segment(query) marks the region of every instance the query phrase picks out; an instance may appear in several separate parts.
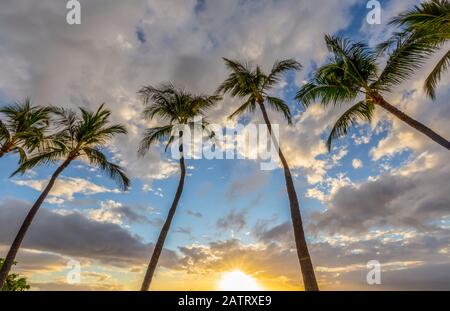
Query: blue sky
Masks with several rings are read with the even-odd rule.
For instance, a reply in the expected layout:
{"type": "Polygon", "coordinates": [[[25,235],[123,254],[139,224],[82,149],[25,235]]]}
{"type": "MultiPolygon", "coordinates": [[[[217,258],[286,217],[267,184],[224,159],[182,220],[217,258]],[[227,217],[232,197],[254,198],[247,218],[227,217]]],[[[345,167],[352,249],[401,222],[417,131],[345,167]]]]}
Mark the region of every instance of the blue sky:
{"type": "MultiPolygon", "coordinates": [[[[293,1],[289,0],[231,1],[227,4],[214,1],[137,1],[133,4],[103,1],[82,2],[82,24],[74,27],[63,24],[65,11],[52,0],[30,5],[21,0],[2,4],[11,10],[0,12],[0,63],[10,73],[0,79],[0,105],[28,96],[38,104],[52,103],[70,107],[84,106],[93,109],[103,101],[113,110],[114,121],[125,123],[131,134],[114,141],[107,153],[128,169],[133,186],[127,194],[118,192],[114,183],[82,162],[73,163],[62,175],[60,186],[42,207],[61,218],[79,215],[101,234],[106,225],[136,243],[129,256],[138,256],[130,262],[112,251],[112,258],[91,255],[82,250],[74,251],[58,245],[58,235],[50,238],[54,243],[30,241],[19,259],[19,270],[31,279],[36,289],[50,289],[59,284],[61,288],[74,289],[63,281],[67,258],[81,260],[86,277],[78,288],[101,289],[132,289],[137,287],[178,183],[177,163],[160,147],[154,147],[146,158],[138,160],[135,149],[144,128],[156,124],[144,122],[140,115],[142,106],[135,93],[140,86],[169,80],[197,92],[212,92],[227,75],[220,57],[245,59],[269,69],[275,58],[296,57],[304,66],[304,70],[296,75],[290,73],[277,91],[288,104],[296,118],[292,128],[271,111],[272,123],[280,124],[281,142],[292,168],[313,258],[318,268],[319,278],[325,289],[365,289],[365,263],[374,258],[386,265],[387,281],[379,289],[405,289],[412,285],[403,280],[420,280],[420,271],[428,269],[438,276],[442,265],[448,265],[448,228],[424,226],[430,222],[445,223],[450,205],[445,196],[450,169],[445,162],[446,154],[418,134],[379,110],[372,124],[359,124],[344,138],[335,143],[331,153],[326,152],[324,143],[332,123],[339,116],[340,109],[325,110],[318,103],[306,111],[293,100],[298,88],[328,57],[322,34],[334,33],[375,44],[390,34],[386,25],[390,17],[414,5],[419,1],[382,1],[382,25],[369,25],[365,22],[367,1],[293,1]],[[42,268],[30,265],[32,250],[42,254],[42,268]],[[437,203],[417,189],[434,189],[437,203]],[[14,20],[31,12],[37,12],[18,26],[14,20]],[[398,245],[415,245],[419,250],[409,249],[401,254],[398,245]],[[373,210],[368,202],[377,202],[381,208],[373,210]],[[423,241],[426,232],[437,240],[423,241]],[[425,215],[420,210],[428,207],[433,210],[425,215]],[[408,220],[408,215],[416,217],[417,224],[408,220]],[[123,272],[126,265],[131,265],[130,273],[123,272]],[[104,280],[93,273],[109,276],[104,280]],[[368,200],[350,201],[362,197],[368,200]]],[[[292,249],[289,211],[282,170],[261,171],[256,160],[187,160],[188,172],[185,189],[167,240],[155,289],[183,289],[183,284],[192,282],[192,289],[216,289],[217,278],[229,268],[227,261],[237,261],[267,289],[298,289],[300,275],[292,249]],[[247,263],[253,256],[261,257],[254,264],[247,263]],[[219,251],[219,244],[229,252],[219,251]]],[[[450,136],[450,128],[445,120],[450,111],[444,104],[449,97],[448,79],[443,79],[436,103],[431,103],[423,94],[421,87],[424,71],[387,96],[393,103],[450,136]]],[[[40,168],[21,176],[9,178],[18,158],[13,154],[0,160],[0,193],[3,215],[11,215],[15,205],[25,208],[34,201],[43,182],[55,170],[54,166],[40,168]]],[[[238,107],[239,101],[227,98],[208,116],[214,123],[235,125],[238,120],[228,122],[226,117],[238,107]]],[[[20,218],[12,217],[1,241],[0,256],[20,218]]],[[[257,114],[241,118],[241,122],[262,122],[257,114]]],[[[113,238],[104,248],[118,249],[113,238]]],[[[81,229],[79,239],[86,232],[81,229]]]]}

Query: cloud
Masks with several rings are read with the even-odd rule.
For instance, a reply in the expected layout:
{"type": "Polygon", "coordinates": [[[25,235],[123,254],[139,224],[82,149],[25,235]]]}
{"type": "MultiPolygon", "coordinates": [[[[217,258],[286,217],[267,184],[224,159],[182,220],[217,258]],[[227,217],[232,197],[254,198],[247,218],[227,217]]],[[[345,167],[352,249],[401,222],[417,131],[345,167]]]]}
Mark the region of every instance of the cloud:
{"type": "MultiPolygon", "coordinates": [[[[118,137],[110,149],[132,177],[146,179],[165,179],[177,173],[177,164],[165,161],[165,155],[159,147],[153,147],[145,158],[138,158],[136,152],[144,127],[155,126],[157,122],[146,122],[141,118],[142,104],[135,92],[144,85],[155,85],[163,81],[172,81],[176,84],[196,92],[212,92],[226,76],[226,70],[221,57],[248,59],[269,68],[277,58],[297,57],[308,68],[324,60],[327,56],[321,39],[324,33],[331,33],[344,28],[350,24],[350,11],[357,0],[321,0],[313,4],[294,0],[275,2],[271,0],[255,1],[214,1],[206,3],[199,10],[198,1],[192,0],[179,2],[138,0],[131,2],[101,0],[83,3],[82,24],[75,27],[66,24],[66,9],[56,0],[44,0],[36,4],[7,0],[2,2],[2,10],[0,14],[0,65],[9,74],[0,78],[1,96],[10,101],[28,95],[36,102],[88,107],[92,107],[104,102],[113,110],[114,121],[126,124],[129,132],[128,137],[118,137]]],[[[317,130],[299,135],[295,128],[286,135],[297,140],[287,151],[295,166],[309,167],[307,158],[323,151],[317,130]]],[[[237,105],[237,101],[228,99],[210,112],[210,121],[222,123],[237,105]]],[[[297,78],[303,81],[306,70],[297,78]]]]}
{"type": "Polygon", "coordinates": [[[192,228],[188,227],[179,227],[181,226],[177,227],[174,231],[174,233],[177,233],[190,236],[192,235],[192,228]]]}
{"type": "Polygon", "coordinates": [[[316,184],[313,188],[309,188],[306,192],[306,198],[313,198],[323,203],[327,203],[334,194],[340,189],[345,186],[353,185],[354,184],[347,175],[343,173],[339,173],[334,177],[326,177],[320,182],[316,184]]]}
{"type": "Polygon", "coordinates": [[[359,169],[363,167],[363,164],[361,160],[360,159],[356,159],[356,158],[352,160],[352,165],[354,169],[359,169]]]}
{"type": "MultiPolygon", "coordinates": [[[[433,288],[449,289],[448,264],[441,264],[442,256],[439,252],[448,247],[450,235],[448,231],[435,231],[431,237],[428,233],[415,233],[411,231],[393,230],[364,235],[352,235],[337,237],[330,237],[320,242],[310,242],[309,247],[321,289],[354,290],[358,289],[397,290],[404,288],[424,290],[436,280],[433,288]],[[369,270],[366,263],[371,260],[378,260],[382,267],[382,284],[374,288],[367,284],[366,277],[369,270]]],[[[260,239],[257,243],[244,243],[237,239],[221,240],[203,244],[193,244],[181,247],[179,265],[186,274],[176,274],[179,278],[178,282],[184,282],[191,275],[201,275],[212,289],[222,273],[238,269],[252,276],[266,289],[302,289],[300,269],[292,238],[291,227],[287,222],[273,226],[267,225],[257,233],[260,239]]],[[[192,284],[191,289],[196,289],[196,285],[192,284]]]]}
{"type": "MultiPolygon", "coordinates": [[[[100,193],[120,193],[119,189],[109,189],[102,186],[81,178],[65,177],[60,177],[55,183],[49,194],[47,201],[52,204],[60,204],[67,200],[71,201],[74,199],[74,195],[81,194],[88,196],[100,193]]],[[[26,180],[12,180],[16,185],[28,187],[40,192],[45,188],[48,183],[48,180],[32,180],[28,179],[26,180]]]]}
{"type": "Polygon", "coordinates": [[[150,192],[157,196],[161,197],[165,197],[164,196],[162,188],[157,188],[156,190],[152,188],[149,184],[144,184],[142,188],[142,191],[146,192],[150,192]]]}
{"type": "Polygon", "coordinates": [[[254,229],[254,233],[258,240],[268,243],[275,242],[273,241],[279,242],[283,241],[289,243],[293,241],[293,231],[291,222],[286,222],[272,227],[267,223],[258,223],[254,229]]]}
{"type": "Polygon", "coordinates": [[[187,270],[189,274],[201,275],[213,284],[209,284],[213,289],[217,286],[213,283],[219,279],[221,274],[237,269],[255,277],[262,284],[264,288],[281,288],[300,289],[301,285],[300,280],[300,271],[297,266],[296,257],[290,251],[276,245],[265,245],[245,244],[235,239],[218,241],[203,245],[194,244],[179,248],[181,255],[180,264],[183,270],[187,270]]]}
{"type": "Polygon", "coordinates": [[[123,205],[122,203],[111,200],[101,201],[99,208],[89,209],[85,211],[89,219],[101,222],[106,222],[121,225],[127,224],[144,223],[151,223],[150,221],[143,213],[150,213],[154,210],[150,208],[144,208],[137,206],[132,207],[123,205]],[[142,213],[137,212],[138,211],[142,213]]]}
{"type": "MultiPolygon", "coordinates": [[[[91,220],[76,212],[64,215],[41,208],[28,232],[23,244],[23,248],[56,253],[75,258],[86,258],[98,261],[108,265],[123,266],[141,265],[147,262],[152,250],[152,245],[145,243],[141,238],[116,224],[91,220]]],[[[21,222],[30,208],[30,203],[19,201],[6,201],[0,205],[0,244],[6,246],[10,244],[16,233],[21,222]]],[[[161,265],[171,267],[177,256],[172,252],[165,249],[161,265]]]]}
{"type": "Polygon", "coordinates": [[[329,230],[330,232],[365,231],[375,227],[392,226],[411,227],[423,230],[428,227],[434,227],[433,222],[437,220],[450,215],[450,198],[448,194],[450,190],[450,169],[448,165],[437,169],[415,172],[410,174],[388,173],[359,184],[353,184],[342,187],[332,195],[328,208],[324,213],[316,215],[317,224],[316,228],[320,230],[329,230]]]}
{"type": "Polygon", "coordinates": [[[247,223],[246,218],[248,210],[244,209],[239,210],[233,209],[232,209],[225,215],[217,220],[216,224],[217,228],[224,230],[230,230],[234,229],[240,231],[238,230],[242,230],[245,227],[247,223]]]}
{"type": "Polygon", "coordinates": [[[191,217],[202,218],[203,216],[203,214],[202,213],[190,210],[187,210],[186,213],[188,215],[193,216],[191,217]]]}

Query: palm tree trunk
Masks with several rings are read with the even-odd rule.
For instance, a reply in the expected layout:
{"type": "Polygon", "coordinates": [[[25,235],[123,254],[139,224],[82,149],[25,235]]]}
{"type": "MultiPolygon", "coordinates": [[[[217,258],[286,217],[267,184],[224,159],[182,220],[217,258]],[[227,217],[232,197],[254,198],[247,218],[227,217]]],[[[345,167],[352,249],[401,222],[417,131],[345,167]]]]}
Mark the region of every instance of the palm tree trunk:
{"type": "Polygon", "coordinates": [[[290,204],[291,217],[292,221],[296,246],[298,258],[300,263],[304,286],[306,291],[317,291],[319,290],[311,258],[309,252],[304,232],[302,220],[297,196],[290,169],[276,138],[272,134],[272,126],[264,106],[264,102],[260,100],[259,105],[273,142],[279,153],[279,156],[283,166],[287,191],[290,204]]]}
{"type": "Polygon", "coordinates": [[[387,102],[382,96],[379,95],[375,97],[375,103],[386,110],[394,115],[401,120],[428,137],[440,145],[449,150],[450,150],[450,142],[423,124],[413,119],[398,109],[387,102]]]}
{"type": "MultiPolygon", "coordinates": [[[[171,224],[177,208],[179,200],[183,191],[186,172],[184,159],[183,152],[183,147],[181,142],[180,145],[180,150],[181,156],[179,161],[180,167],[180,178],[177,190],[172,204],[165,222],[161,230],[150,261],[147,270],[141,287],[141,291],[148,291],[150,287],[155,270],[165,242],[166,237],[170,228],[171,224]]],[[[182,134],[180,134],[180,142],[181,140],[182,134]]]]}
{"type": "Polygon", "coordinates": [[[22,224],[19,231],[16,236],[8,252],[3,265],[0,271],[0,289],[2,288],[6,280],[10,270],[14,262],[16,255],[25,236],[37,212],[51,190],[56,180],[60,174],[70,163],[73,159],[67,158],[62,164],[53,174],[48,184],[30,210],[22,224]]]}

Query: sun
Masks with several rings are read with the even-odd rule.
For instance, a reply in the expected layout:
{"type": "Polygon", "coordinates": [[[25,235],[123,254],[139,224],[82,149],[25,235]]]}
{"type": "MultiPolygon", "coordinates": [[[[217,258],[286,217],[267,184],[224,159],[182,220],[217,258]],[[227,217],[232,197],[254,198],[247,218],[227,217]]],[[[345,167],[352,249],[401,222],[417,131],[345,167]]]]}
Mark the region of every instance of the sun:
{"type": "Polygon", "coordinates": [[[256,280],[252,277],[246,274],[239,270],[235,270],[230,272],[224,273],[220,281],[219,282],[219,286],[221,290],[228,291],[258,291],[263,289],[259,286],[256,280]]]}

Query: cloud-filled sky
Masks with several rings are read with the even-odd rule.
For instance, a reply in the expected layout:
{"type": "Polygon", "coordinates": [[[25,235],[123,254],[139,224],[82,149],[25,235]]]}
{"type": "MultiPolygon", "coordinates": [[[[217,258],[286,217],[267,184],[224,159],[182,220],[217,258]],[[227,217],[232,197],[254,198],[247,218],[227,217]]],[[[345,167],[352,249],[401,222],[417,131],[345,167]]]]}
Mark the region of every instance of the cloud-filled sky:
{"type": "MultiPolygon", "coordinates": [[[[81,0],[81,25],[67,25],[65,0],[2,0],[0,8],[0,106],[29,96],[34,104],[94,108],[104,102],[112,111],[114,121],[125,124],[130,134],[116,138],[107,153],[125,167],[132,178],[132,189],[122,194],[111,181],[82,162],[77,162],[64,172],[37,216],[19,253],[16,271],[28,277],[33,289],[101,289],[138,290],[155,241],[171,203],[178,180],[178,165],[161,146],[154,146],[146,158],[138,158],[136,150],[144,128],[158,124],[142,120],[142,102],[136,94],[140,87],[170,81],[193,92],[212,93],[228,74],[221,57],[250,61],[269,69],[276,59],[296,58],[305,68],[296,74],[289,74],[274,92],[287,101],[294,115],[294,125],[288,126],[280,115],[270,111],[272,122],[280,125],[280,143],[293,170],[311,253],[322,289],[450,289],[450,165],[447,151],[382,111],[377,111],[372,124],[360,123],[328,153],[324,140],[342,109],[325,109],[317,102],[306,111],[293,100],[296,91],[328,57],[323,34],[340,34],[377,45],[393,31],[386,25],[390,18],[420,2],[415,0],[382,0],[382,25],[366,24],[367,1],[363,0],[132,0],[81,0]],[[382,265],[382,285],[370,286],[366,283],[367,263],[377,259],[382,265]],[[69,260],[81,261],[82,284],[71,285],[66,282],[69,260]]],[[[238,269],[253,277],[265,289],[302,289],[301,275],[295,251],[282,170],[262,171],[256,160],[203,160],[187,160],[188,174],[185,189],[151,288],[190,290],[217,289],[222,273],[238,269]]],[[[38,195],[54,167],[43,167],[9,179],[18,159],[13,155],[0,160],[0,257],[4,256],[26,212],[38,195]]],[[[426,74],[440,55],[435,55],[425,68],[386,96],[391,103],[446,137],[450,137],[450,81],[448,73],[442,78],[434,103],[425,96],[422,86],[426,74]]],[[[210,122],[233,127],[240,121],[227,119],[240,102],[226,97],[207,115],[210,122]]],[[[243,117],[245,122],[263,123],[260,114],[243,117]]]]}

